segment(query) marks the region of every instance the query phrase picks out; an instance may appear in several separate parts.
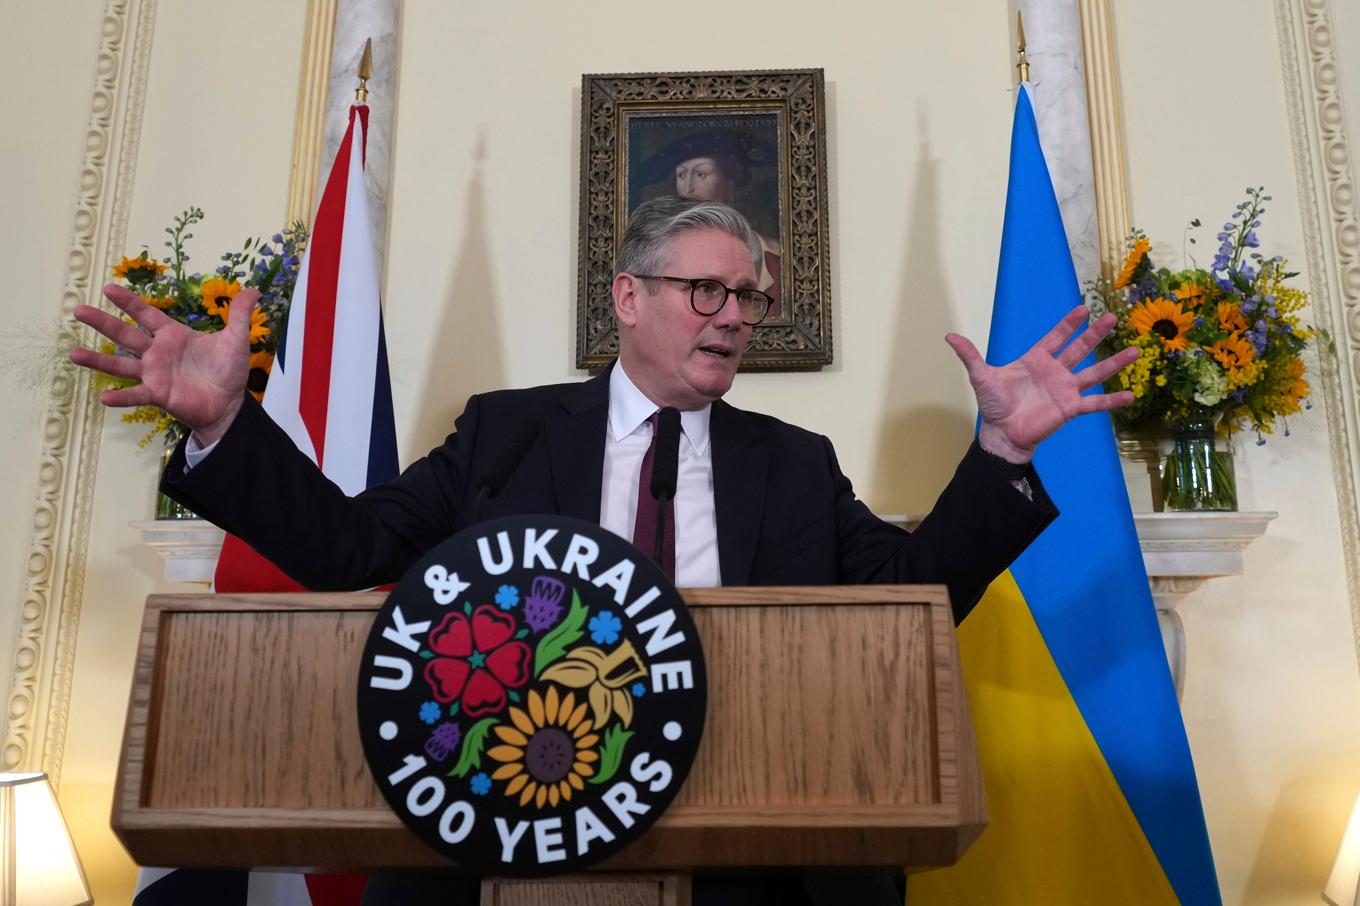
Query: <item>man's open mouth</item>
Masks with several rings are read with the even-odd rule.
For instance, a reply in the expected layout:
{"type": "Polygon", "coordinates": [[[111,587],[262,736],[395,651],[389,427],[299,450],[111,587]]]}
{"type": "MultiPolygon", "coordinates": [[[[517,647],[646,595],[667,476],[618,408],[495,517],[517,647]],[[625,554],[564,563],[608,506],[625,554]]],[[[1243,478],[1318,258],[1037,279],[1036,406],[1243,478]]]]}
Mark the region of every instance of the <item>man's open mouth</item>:
{"type": "Polygon", "coordinates": [[[724,347],[714,346],[702,346],[701,351],[709,355],[724,358],[730,357],[733,353],[730,349],[724,347]]]}

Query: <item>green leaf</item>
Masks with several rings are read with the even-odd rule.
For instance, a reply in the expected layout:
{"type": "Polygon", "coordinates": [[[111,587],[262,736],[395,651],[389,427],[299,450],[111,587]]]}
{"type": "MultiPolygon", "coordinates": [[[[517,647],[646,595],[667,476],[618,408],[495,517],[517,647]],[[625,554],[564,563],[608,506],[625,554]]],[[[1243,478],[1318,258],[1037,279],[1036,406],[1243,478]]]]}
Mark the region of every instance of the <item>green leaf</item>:
{"type": "Polygon", "coordinates": [[[522,697],[519,692],[512,690],[508,692],[508,696],[509,700],[513,702],[518,704],[522,701],[522,697]]]}
{"type": "Polygon", "coordinates": [[[480,768],[481,755],[484,747],[487,734],[498,722],[496,718],[485,718],[472,725],[463,741],[459,760],[447,776],[463,777],[474,768],[480,768]]]}
{"type": "Polygon", "coordinates": [[[464,608],[464,613],[469,616],[471,616],[473,612],[473,607],[471,601],[465,601],[464,608]]]}
{"type": "Polygon", "coordinates": [[[424,659],[428,660],[434,657],[434,653],[429,650],[422,650],[419,652],[419,656],[424,659]]]}
{"type": "Polygon", "coordinates": [[[634,735],[634,731],[625,731],[621,723],[616,723],[605,732],[600,751],[600,766],[598,772],[587,780],[592,784],[602,784],[610,780],[617,771],[621,763],[624,748],[630,738],[634,735]]]}
{"type": "Polygon", "coordinates": [[[515,635],[515,639],[522,639],[526,637],[529,633],[529,629],[520,629],[515,635]]]}
{"type": "Polygon", "coordinates": [[[573,589],[571,608],[566,618],[540,640],[535,653],[535,678],[550,664],[563,656],[568,648],[583,636],[581,628],[585,623],[589,609],[580,601],[579,594],[573,589]]]}
{"type": "Polygon", "coordinates": [[[457,702],[451,704],[449,708],[448,713],[450,717],[456,717],[459,712],[459,706],[457,702]]]}

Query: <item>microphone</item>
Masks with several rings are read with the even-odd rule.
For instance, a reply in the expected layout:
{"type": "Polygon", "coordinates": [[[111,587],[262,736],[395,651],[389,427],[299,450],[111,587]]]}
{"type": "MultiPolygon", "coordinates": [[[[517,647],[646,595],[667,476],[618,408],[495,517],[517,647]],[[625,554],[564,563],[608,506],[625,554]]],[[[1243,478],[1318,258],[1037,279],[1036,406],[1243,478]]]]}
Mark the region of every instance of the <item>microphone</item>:
{"type": "Polygon", "coordinates": [[[661,565],[667,509],[676,494],[678,474],[679,441],[681,428],[680,414],[674,407],[661,408],[658,417],[656,442],[650,486],[650,492],[658,504],[654,555],[653,560],[661,565]]]}
{"type": "Polygon", "coordinates": [[[476,509],[479,522],[481,517],[481,508],[485,501],[499,495],[513,476],[537,440],[543,429],[542,420],[534,418],[527,418],[517,424],[500,450],[496,458],[477,483],[476,509]]]}

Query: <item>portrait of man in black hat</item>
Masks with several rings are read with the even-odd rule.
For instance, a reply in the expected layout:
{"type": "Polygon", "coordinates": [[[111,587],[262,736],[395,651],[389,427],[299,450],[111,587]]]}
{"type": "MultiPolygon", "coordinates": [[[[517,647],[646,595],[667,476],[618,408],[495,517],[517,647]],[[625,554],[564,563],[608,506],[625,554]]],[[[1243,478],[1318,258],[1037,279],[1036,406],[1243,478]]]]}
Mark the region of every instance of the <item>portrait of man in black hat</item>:
{"type": "Polygon", "coordinates": [[[698,116],[637,115],[629,118],[628,192],[626,209],[630,212],[647,200],[664,195],[727,203],[742,213],[752,224],[761,247],[763,263],[756,286],[775,300],[767,318],[778,318],[785,314],[782,309],[783,228],[780,213],[777,117],[766,114],[702,115],[698,116]]]}

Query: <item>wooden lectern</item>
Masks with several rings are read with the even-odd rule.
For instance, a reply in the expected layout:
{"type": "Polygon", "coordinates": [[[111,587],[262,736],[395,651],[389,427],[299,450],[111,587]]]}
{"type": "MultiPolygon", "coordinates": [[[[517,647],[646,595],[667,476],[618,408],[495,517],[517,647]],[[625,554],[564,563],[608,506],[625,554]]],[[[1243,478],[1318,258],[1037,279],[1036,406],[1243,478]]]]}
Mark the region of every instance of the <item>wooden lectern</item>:
{"type": "MultiPolygon", "coordinates": [[[[955,863],[985,826],[985,804],[946,590],[936,586],[835,587],[723,587],[682,592],[702,638],[708,668],[709,704],[705,735],[691,773],[671,807],[642,838],[589,873],[558,881],[485,881],[485,904],[594,902],[608,885],[612,903],[687,903],[689,873],[739,867],[860,866],[922,868],[955,863]]],[[[365,764],[358,735],[355,700],[360,654],[383,594],[153,595],[145,612],[112,817],[112,826],[136,862],[143,865],[287,867],[355,870],[447,864],[406,829],[386,805],[365,764]]]]}

